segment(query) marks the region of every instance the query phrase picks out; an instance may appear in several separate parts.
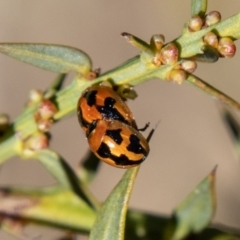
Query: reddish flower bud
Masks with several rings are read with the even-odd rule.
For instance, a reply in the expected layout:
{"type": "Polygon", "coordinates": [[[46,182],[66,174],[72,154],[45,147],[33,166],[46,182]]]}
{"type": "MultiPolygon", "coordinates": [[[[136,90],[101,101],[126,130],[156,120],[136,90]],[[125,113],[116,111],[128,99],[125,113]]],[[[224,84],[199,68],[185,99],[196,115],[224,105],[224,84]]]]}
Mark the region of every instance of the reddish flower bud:
{"type": "Polygon", "coordinates": [[[182,69],[187,72],[191,73],[195,71],[197,67],[197,63],[195,61],[185,60],[181,62],[180,67],[182,69]]]}
{"type": "Polygon", "coordinates": [[[40,102],[43,98],[43,92],[41,90],[33,89],[32,89],[29,94],[30,103],[35,103],[40,102]]]}
{"type": "Polygon", "coordinates": [[[175,44],[171,43],[167,44],[165,47],[164,46],[161,50],[159,57],[160,61],[164,64],[173,65],[177,62],[179,57],[179,53],[178,49],[175,44]]]}
{"type": "Polygon", "coordinates": [[[185,79],[186,81],[186,78],[187,76],[185,71],[180,69],[174,69],[170,71],[168,78],[168,80],[175,82],[179,84],[181,84],[185,79]]]}
{"type": "Polygon", "coordinates": [[[207,26],[207,27],[217,23],[221,21],[221,14],[217,11],[212,11],[208,13],[205,17],[205,26],[207,26]]]}
{"type": "Polygon", "coordinates": [[[203,27],[203,23],[204,23],[202,18],[200,16],[196,15],[194,16],[190,19],[190,20],[188,24],[188,27],[189,31],[193,32],[198,31],[203,27]]]}
{"type": "Polygon", "coordinates": [[[212,32],[208,32],[203,38],[204,43],[213,47],[216,48],[218,47],[218,39],[217,35],[212,32]]]}
{"type": "Polygon", "coordinates": [[[39,117],[42,119],[48,119],[52,118],[57,111],[57,109],[55,105],[49,100],[48,99],[44,99],[40,104],[38,110],[39,117]]]}
{"type": "Polygon", "coordinates": [[[219,53],[224,57],[230,58],[234,56],[236,52],[236,46],[231,38],[227,37],[222,37],[224,38],[220,38],[218,48],[219,53]]]}

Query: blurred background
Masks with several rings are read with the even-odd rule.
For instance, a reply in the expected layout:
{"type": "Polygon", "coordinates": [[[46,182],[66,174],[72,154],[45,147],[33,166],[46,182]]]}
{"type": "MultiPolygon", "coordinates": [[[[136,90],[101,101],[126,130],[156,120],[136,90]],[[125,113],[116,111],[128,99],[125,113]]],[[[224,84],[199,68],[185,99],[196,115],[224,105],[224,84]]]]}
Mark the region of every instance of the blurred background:
{"type": "MultiPolygon", "coordinates": [[[[159,214],[170,214],[177,204],[217,165],[217,209],[214,222],[234,227],[240,227],[240,166],[232,138],[221,118],[219,103],[209,96],[196,88],[185,83],[181,85],[165,82],[158,79],[153,79],[135,88],[139,96],[135,101],[127,101],[139,126],[143,126],[150,121],[152,127],[161,118],[161,122],[150,143],[151,151],[147,160],[143,163],[138,176],[131,199],[130,206],[136,208],[159,214]]],[[[153,34],[160,33],[164,34],[167,42],[172,40],[181,34],[183,25],[190,17],[190,0],[174,1],[162,1],[158,0],[118,1],[100,0],[96,1],[78,0],[44,0],[18,1],[0,0],[0,42],[32,42],[64,44],[84,50],[92,59],[94,68],[100,67],[103,73],[138,54],[138,50],[127,43],[119,34],[124,31],[131,33],[138,37],[148,41],[153,34]]],[[[31,89],[45,89],[57,75],[20,62],[0,54],[0,112],[8,113],[13,121],[20,113],[31,89]]],[[[83,132],[79,126],[76,115],[72,115],[53,126],[51,148],[60,153],[70,163],[72,167],[76,167],[87,152],[88,146],[83,132]]],[[[222,59],[214,64],[198,64],[196,75],[240,102],[240,92],[239,69],[240,55],[238,51],[234,59],[222,59]]],[[[37,161],[24,161],[14,157],[0,168],[0,185],[13,185],[44,186],[52,184],[54,180],[37,161]]],[[[102,163],[98,175],[91,185],[91,189],[100,200],[104,201],[123,174],[125,170],[117,169],[102,163]]],[[[208,11],[217,10],[221,12],[223,20],[239,11],[240,2],[235,0],[223,1],[209,1],[208,11]]],[[[32,227],[25,230],[31,236],[41,236],[40,240],[47,239],[55,239],[62,234],[57,230],[49,230],[45,228],[32,227]]],[[[0,231],[0,240],[14,240],[12,236],[0,231]]],[[[235,42],[238,48],[240,42],[235,42]]]]}

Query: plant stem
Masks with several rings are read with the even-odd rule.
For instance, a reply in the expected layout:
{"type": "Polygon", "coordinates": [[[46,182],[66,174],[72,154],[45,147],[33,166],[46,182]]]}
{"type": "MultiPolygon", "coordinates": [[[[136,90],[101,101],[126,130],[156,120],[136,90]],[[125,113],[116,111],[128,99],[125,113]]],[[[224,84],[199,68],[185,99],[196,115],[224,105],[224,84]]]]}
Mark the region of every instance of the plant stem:
{"type": "Polygon", "coordinates": [[[209,84],[197,77],[193,75],[189,74],[188,78],[185,80],[189,83],[199,88],[212,96],[237,109],[240,110],[240,103],[239,103],[222,92],[218,90],[209,84]]]}
{"type": "Polygon", "coordinates": [[[14,157],[17,153],[17,147],[19,143],[19,140],[14,136],[11,137],[0,144],[0,164],[1,164],[10,158],[14,157]]]}

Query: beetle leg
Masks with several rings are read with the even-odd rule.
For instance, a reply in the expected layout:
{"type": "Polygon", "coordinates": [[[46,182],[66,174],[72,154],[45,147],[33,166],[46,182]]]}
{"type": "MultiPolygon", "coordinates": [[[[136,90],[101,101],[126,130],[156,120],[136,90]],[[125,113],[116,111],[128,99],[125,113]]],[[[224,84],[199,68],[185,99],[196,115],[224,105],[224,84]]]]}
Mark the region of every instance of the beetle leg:
{"type": "Polygon", "coordinates": [[[149,142],[150,140],[154,133],[154,132],[158,126],[158,125],[160,122],[160,120],[159,120],[152,130],[150,132],[147,138],[146,139],[149,144],[149,142]]]}
{"type": "Polygon", "coordinates": [[[146,125],[142,128],[136,130],[140,131],[144,131],[149,127],[150,123],[149,121],[147,124],[146,122],[146,125]]]}

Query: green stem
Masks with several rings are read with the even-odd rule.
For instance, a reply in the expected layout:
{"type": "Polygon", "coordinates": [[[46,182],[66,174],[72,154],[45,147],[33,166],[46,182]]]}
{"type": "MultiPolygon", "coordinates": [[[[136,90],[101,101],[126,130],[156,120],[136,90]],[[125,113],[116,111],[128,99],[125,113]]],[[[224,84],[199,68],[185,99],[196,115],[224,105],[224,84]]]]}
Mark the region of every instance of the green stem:
{"type": "Polygon", "coordinates": [[[222,92],[218,90],[209,84],[197,77],[193,75],[189,74],[188,78],[185,80],[189,83],[199,88],[205,92],[212,96],[237,109],[240,110],[240,103],[239,103],[222,92]]]}
{"type": "Polygon", "coordinates": [[[13,136],[6,140],[0,144],[0,164],[1,164],[7,160],[13,157],[17,154],[17,146],[19,146],[19,140],[14,136],[13,136]]]}
{"type": "Polygon", "coordinates": [[[72,84],[71,84],[61,91],[58,92],[56,96],[56,101],[58,104],[58,108],[59,110],[54,117],[55,120],[57,120],[76,111],[77,102],[83,90],[89,86],[100,82],[108,80],[113,82],[118,85],[129,83],[132,85],[137,85],[141,83],[154,78],[158,78],[165,79],[167,74],[172,67],[170,66],[164,65],[160,67],[156,67],[152,64],[146,64],[141,61],[140,55],[129,60],[123,64],[103,74],[94,81],[87,81],[76,77],[72,84]]]}

